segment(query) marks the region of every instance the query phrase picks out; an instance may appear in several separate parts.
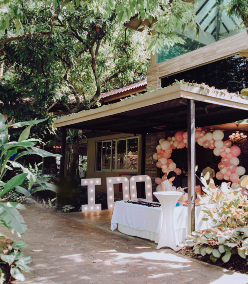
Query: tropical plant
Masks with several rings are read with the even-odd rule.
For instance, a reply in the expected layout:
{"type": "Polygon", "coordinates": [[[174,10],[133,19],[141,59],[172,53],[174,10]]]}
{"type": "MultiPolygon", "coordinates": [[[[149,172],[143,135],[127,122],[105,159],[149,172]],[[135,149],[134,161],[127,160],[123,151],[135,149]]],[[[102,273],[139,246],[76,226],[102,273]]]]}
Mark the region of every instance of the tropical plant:
{"type": "Polygon", "coordinates": [[[233,254],[237,254],[248,261],[247,254],[248,256],[248,205],[247,196],[242,194],[241,189],[231,189],[227,183],[222,183],[220,187],[216,187],[212,181],[207,185],[205,180],[202,181],[205,185],[203,189],[207,196],[202,197],[200,203],[208,204],[211,203],[216,205],[212,207],[206,207],[203,211],[208,215],[201,220],[206,221],[212,221],[212,228],[205,230],[192,233],[192,236],[189,235],[185,245],[192,246],[195,254],[199,254],[203,256],[208,255],[213,262],[216,262],[219,258],[224,262],[228,262],[233,254]]]}
{"type": "MultiPolygon", "coordinates": [[[[11,190],[17,187],[19,190],[28,195],[39,190],[47,189],[46,181],[39,182],[39,187],[32,189],[33,186],[37,180],[34,174],[26,168],[23,167],[18,161],[19,158],[27,155],[31,155],[35,154],[43,157],[58,156],[38,148],[34,146],[40,141],[36,139],[29,139],[30,131],[32,126],[45,120],[38,120],[21,122],[10,125],[5,125],[5,117],[0,113],[0,199],[11,190]],[[8,142],[8,128],[13,127],[22,127],[25,126],[29,126],[23,130],[17,142],[8,142]],[[17,174],[9,180],[4,182],[3,179],[7,171],[14,171],[15,168],[21,169],[24,172],[17,174]],[[28,189],[21,188],[21,186],[26,178],[28,178],[28,189]]],[[[17,209],[25,209],[24,206],[15,202],[0,202],[0,224],[6,227],[13,232],[16,231],[19,237],[26,232],[27,228],[22,216],[17,209]]],[[[27,257],[23,257],[21,253],[15,250],[22,248],[26,245],[22,240],[13,244],[12,247],[14,251],[7,255],[1,253],[1,260],[10,265],[10,272],[13,277],[20,280],[25,280],[21,270],[29,271],[29,270],[26,264],[30,262],[31,258],[27,257]]]]}
{"type": "Polygon", "coordinates": [[[70,205],[65,205],[62,207],[62,211],[66,213],[71,211],[71,210],[75,208],[74,206],[70,205]]]}

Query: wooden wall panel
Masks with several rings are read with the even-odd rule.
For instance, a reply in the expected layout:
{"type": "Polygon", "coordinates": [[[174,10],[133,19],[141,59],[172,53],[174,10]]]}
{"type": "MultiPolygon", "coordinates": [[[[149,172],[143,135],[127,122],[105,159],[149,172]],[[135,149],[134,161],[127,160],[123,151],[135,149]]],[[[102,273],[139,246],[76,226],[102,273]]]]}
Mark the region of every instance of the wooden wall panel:
{"type": "Polygon", "coordinates": [[[242,50],[248,48],[248,37],[247,32],[243,32],[238,34],[222,40],[188,53],[169,60],[155,65],[153,65],[148,68],[147,79],[148,84],[147,85],[147,89],[155,89],[160,87],[160,79],[164,77],[197,67],[206,64],[237,54],[242,50]]]}

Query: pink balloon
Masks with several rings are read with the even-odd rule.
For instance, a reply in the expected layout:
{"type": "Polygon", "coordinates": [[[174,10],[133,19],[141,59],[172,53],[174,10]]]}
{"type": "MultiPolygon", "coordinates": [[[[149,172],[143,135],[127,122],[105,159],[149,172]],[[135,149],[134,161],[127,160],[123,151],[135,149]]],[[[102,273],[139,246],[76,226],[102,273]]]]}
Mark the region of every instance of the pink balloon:
{"type": "Polygon", "coordinates": [[[184,148],[186,144],[182,141],[179,141],[177,147],[179,149],[180,149],[184,148]]]}
{"type": "Polygon", "coordinates": [[[169,164],[173,162],[173,160],[172,159],[168,159],[167,162],[169,164]]]}
{"type": "Polygon", "coordinates": [[[162,149],[158,149],[157,152],[159,154],[163,153],[162,149]]]}
{"type": "Polygon", "coordinates": [[[224,151],[223,150],[220,154],[220,156],[224,158],[225,156],[226,158],[227,153],[224,151]]]}
{"type": "Polygon", "coordinates": [[[203,128],[199,127],[195,130],[201,132],[203,130],[201,129],[203,128]]]}
{"type": "Polygon", "coordinates": [[[228,140],[224,141],[224,147],[225,145],[228,149],[232,144],[232,142],[228,140]]]}
{"type": "Polygon", "coordinates": [[[172,141],[172,137],[168,137],[167,139],[168,141],[172,141]]]}
{"type": "Polygon", "coordinates": [[[231,172],[231,171],[227,170],[225,173],[225,175],[229,177],[229,175],[230,177],[232,173],[231,172]]]}
{"type": "Polygon", "coordinates": [[[221,162],[218,164],[218,167],[220,170],[224,168],[225,168],[225,164],[221,162]]]}
{"type": "Polygon", "coordinates": [[[235,172],[236,168],[236,166],[230,163],[228,163],[227,168],[227,170],[231,172],[235,172]]]}
{"type": "Polygon", "coordinates": [[[173,143],[171,146],[171,149],[176,149],[176,148],[173,143]]]}
{"type": "Polygon", "coordinates": [[[195,133],[195,137],[196,139],[200,137],[201,136],[201,132],[200,131],[196,131],[195,133]]]}
{"type": "Polygon", "coordinates": [[[234,155],[230,152],[226,154],[226,157],[229,159],[231,159],[233,156],[234,155]]]}
{"type": "Polygon", "coordinates": [[[216,173],[216,177],[218,180],[222,180],[224,177],[224,176],[220,171],[216,173]]]}
{"type": "Polygon", "coordinates": [[[230,180],[234,183],[236,183],[238,181],[239,177],[236,173],[232,173],[230,177],[230,180]]]}
{"type": "Polygon", "coordinates": [[[167,154],[171,154],[172,153],[172,149],[170,147],[167,151],[166,149],[165,151],[167,154]]]}
{"type": "Polygon", "coordinates": [[[183,141],[183,131],[179,131],[175,133],[175,137],[178,142],[183,141]]]}
{"type": "Polygon", "coordinates": [[[158,177],[156,178],[155,179],[155,183],[159,185],[160,184],[162,183],[162,179],[158,177]]]}
{"type": "Polygon", "coordinates": [[[163,156],[158,154],[157,157],[159,159],[163,158],[161,157],[163,156]]]}
{"type": "Polygon", "coordinates": [[[171,157],[171,153],[168,153],[164,152],[163,155],[164,158],[168,158],[167,159],[171,157]]]}
{"type": "Polygon", "coordinates": [[[233,156],[234,157],[238,157],[240,155],[241,151],[241,149],[237,146],[235,145],[230,147],[231,152],[230,152],[233,156]]]}
{"type": "Polygon", "coordinates": [[[178,175],[180,175],[182,172],[180,168],[176,168],[175,170],[174,168],[174,172],[178,175]]]}
{"type": "Polygon", "coordinates": [[[183,133],[183,138],[186,139],[188,138],[188,133],[186,132],[183,133]]]}
{"type": "Polygon", "coordinates": [[[203,143],[203,147],[205,148],[209,148],[210,146],[210,141],[209,140],[205,140],[203,143]]]}
{"type": "Polygon", "coordinates": [[[230,162],[229,159],[228,159],[225,157],[224,156],[221,160],[222,163],[226,165],[230,162]]]}
{"type": "Polygon", "coordinates": [[[159,160],[156,164],[157,167],[160,168],[161,168],[162,164],[159,160]]]}
{"type": "Polygon", "coordinates": [[[227,148],[224,144],[222,148],[225,150],[227,148]]]}

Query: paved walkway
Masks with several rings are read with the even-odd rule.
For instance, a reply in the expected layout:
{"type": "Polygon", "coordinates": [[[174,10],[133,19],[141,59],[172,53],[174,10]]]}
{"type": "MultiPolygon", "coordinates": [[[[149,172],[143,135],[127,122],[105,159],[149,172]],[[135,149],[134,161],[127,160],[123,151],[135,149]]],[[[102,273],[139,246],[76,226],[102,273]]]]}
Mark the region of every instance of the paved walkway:
{"type": "MultiPolygon", "coordinates": [[[[54,284],[71,283],[75,284],[86,283],[153,283],[176,284],[180,283],[201,284],[213,283],[218,284],[248,284],[248,275],[235,273],[207,264],[178,255],[172,251],[163,249],[157,251],[154,243],[140,239],[126,236],[118,232],[110,232],[111,211],[107,210],[96,213],[59,213],[49,212],[36,205],[28,205],[26,211],[21,211],[28,226],[28,230],[23,239],[28,243],[28,247],[22,250],[27,257],[31,254],[33,261],[30,266],[32,272],[25,274],[26,279],[25,283],[54,284]]],[[[1,228],[0,232],[14,239],[12,234],[1,228]]],[[[15,280],[15,284],[24,283],[15,280]]]]}

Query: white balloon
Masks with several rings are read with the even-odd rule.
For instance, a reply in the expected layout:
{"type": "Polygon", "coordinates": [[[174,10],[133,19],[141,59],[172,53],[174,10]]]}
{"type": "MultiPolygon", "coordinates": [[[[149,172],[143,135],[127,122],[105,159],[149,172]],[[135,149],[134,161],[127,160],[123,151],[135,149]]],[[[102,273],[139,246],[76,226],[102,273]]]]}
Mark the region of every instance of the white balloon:
{"type": "Polygon", "coordinates": [[[223,146],[223,141],[219,140],[218,140],[216,141],[215,142],[215,147],[221,149],[223,146]]]}
{"type": "Polygon", "coordinates": [[[186,143],[187,143],[187,139],[183,139],[183,142],[186,143]]]}
{"type": "Polygon", "coordinates": [[[178,143],[178,141],[174,141],[173,145],[176,147],[177,147],[178,143]]]}
{"type": "Polygon", "coordinates": [[[163,150],[168,150],[170,147],[170,142],[166,140],[162,142],[161,147],[163,150]]]}
{"type": "Polygon", "coordinates": [[[171,146],[174,142],[175,141],[170,141],[171,146]]]}
{"type": "Polygon", "coordinates": [[[221,151],[220,149],[216,148],[213,150],[213,152],[215,156],[219,156],[221,151]]]}
{"type": "Polygon", "coordinates": [[[162,191],[162,185],[161,184],[156,187],[156,191],[162,191]]]}
{"type": "Polygon", "coordinates": [[[172,140],[172,141],[176,141],[176,139],[173,135],[172,140]]]}
{"type": "Polygon", "coordinates": [[[224,179],[227,180],[229,180],[229,177],[225,175],[224,174],[224,179]]]}
{"type": "Polygon", "coordinates": [[[154,153],[153,155],[153,159],[155,160],[159,159],[157,157],[157,153],[154,153]]]}
{"type": "Polygon", "coordinates": [[[222,140],[224,138],[224,134],[223,131],[219,130],[215,130],[213,133],[213,139],[216,140],[222,140]]]}
{"type": "Polygon", "coordinates": [[[221,172],[224,176],[227,170],[226,168],[223,168],[221,171],[221,172]]]}
{"type": "Polygon", "coordinates": [[[159,144],[162,144],[163,141],[165,141],[165,139],[160,139],[159,142],[159,144]]]}
{"type": "Polygon", "coordinates": [[[208,133],[205,135],[207,140],[212,140],[213,138],[213,134],[209,132],[210,133],[208,133]]]}
{"type": "Polygon", "coordinates": [[[163,164],[165,165],[162,165],[162,169],[166,170],[167,169],[167,165],[163,164]]]}
{"type": "Polygon", "coordinates": [[[201,146],[202,146],[204,141],[202,137],[201,137],[197,139],[198,144],[201,146]]]}
{"type": "Polygon", "coordinates": [[[230,159],[230,163],[232,163],[232,164],[237,166],[239,163],[239,159],[236,157],[234,157],[230,159]]]}
{"type": "Polygon", "coordinates": [[[240,176],[240,175],[244,175],[246,171],[244,167],[240,166],[238,168],[237,166],[236,173],[237,174],[240,176]]]}
{"type": "Polygon", "coordinates": [[[167,163],[167,159],[165,158],[161,158],[160,160],[162,164],[166,164],[167,163]]]}
{"type": "Polygon", "coordinates": [[[160,150],[161,148],[161,146],[159,145],[157,145],[156,150],[160,150]]]}
{"type": "Polygon", "coordinates": [[[227,153],[231,152],[230,148],[226,148],[225,151],[227,153]]]}
{"type": "Polygon", "coordinates": [[[242,175],[244,176],[240,177],[240,181],[239,182],[241,183],[243,179],[247,177],[247,175],[242,175]]]}
{"type": "Polygon", "coordinates": [[[174,162],[170,163],[169,168],[169,169],[173,171],[176,167],[176,165],[174,162]]]}
{"type": "Polygon", "coordinates": [[[205,134],[202,138],[203,140],[203,142],[207,140],[206,135],[205,134]]]}

